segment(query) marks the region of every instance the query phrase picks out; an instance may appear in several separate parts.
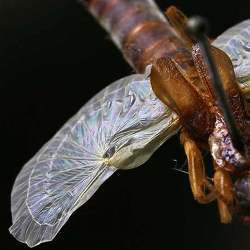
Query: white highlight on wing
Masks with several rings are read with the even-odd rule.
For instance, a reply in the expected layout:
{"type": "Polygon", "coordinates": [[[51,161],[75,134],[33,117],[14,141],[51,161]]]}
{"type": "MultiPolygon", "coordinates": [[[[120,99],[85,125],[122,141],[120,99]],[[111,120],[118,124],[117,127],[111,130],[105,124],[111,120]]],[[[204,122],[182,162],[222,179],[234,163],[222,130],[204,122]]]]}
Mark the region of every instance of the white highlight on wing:
{"type": "Polygon", "coordinates": [[[150,67],[145,74],[137,74],[129,76],[115,82],[103,90],[82,107],[80,111],[64,125],[61,129],[23,168],[17,177],[13,189],[11,199],[11,205],[13,225],[10,227],[10,231],[19,241],[27,243],[28,246],[32,247],[44,242],[52,240],[74,211],[91,197],[101,184],[118,169],[125,169],[137,167],[145,162],[161,144],[178,131],[178,117],[155,97],[148,78],[150,67]]]}
{"type": "Polygon", "coordinates": [[[221,49],[228,54],[232,61],[236,75],[240,84],[241,88],[249,88],[250,84],[250,19],[248,19],[230,28],[220,35],[212,44],[217,47],[221,49]]]}

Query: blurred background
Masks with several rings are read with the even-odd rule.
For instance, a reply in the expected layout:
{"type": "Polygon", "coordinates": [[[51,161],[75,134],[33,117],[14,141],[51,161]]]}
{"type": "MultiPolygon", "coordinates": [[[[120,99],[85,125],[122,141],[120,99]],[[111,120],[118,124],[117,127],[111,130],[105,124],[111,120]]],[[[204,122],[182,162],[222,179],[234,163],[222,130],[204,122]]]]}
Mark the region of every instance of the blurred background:
{"type": "MultiPolygon", "coordinates": [[[[0,134],[1,156],[0,167],[1,171],[0,192],[1,197],[0,228],[1,249],[28,249],[25,245],[18,242],[9,234],[8,228],[11,224],[10,201],[11,189],[15,178],[21,168],[37,151],[89,98],[110,83],[133,72],[124,60],[107,35],[86,10],[74,0],[0,0],[0,134]]],[[[250,248],[250,226],[244,226],[236,222],[226,226],[220,224],[215,202],[206,206],[197,204],[193,199],[190,190],[187,176],[172,169],[178,164],[182,164],[185,158],[177,135],[163,145],[144,166],[130,171],[118,172],[107,181],[90,200],[74,214],[52,242],[40,245],[36,249],[132,250],[161,249],[211,249],[244,250],[250,248]]],[[[198,14],[207,17],[211,25],[210,37],[215,37],[229,27],[249,17],[250,9],[250,2],[246,0],[228,1],[203,1],[163,0],[157,2],[163,11],[168,6],[174,4],[188,15],[198,14]]]]}

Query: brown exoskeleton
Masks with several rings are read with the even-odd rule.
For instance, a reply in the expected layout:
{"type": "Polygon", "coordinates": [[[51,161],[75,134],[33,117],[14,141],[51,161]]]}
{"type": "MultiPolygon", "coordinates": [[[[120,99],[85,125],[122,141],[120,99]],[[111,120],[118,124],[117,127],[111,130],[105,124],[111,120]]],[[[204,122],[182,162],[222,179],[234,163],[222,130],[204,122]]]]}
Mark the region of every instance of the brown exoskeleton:
{"type": "MultiPolygon", "coordinates": [[[[151,83],[154,91],[159,98],[179,115],[183,126],[180,136],[181,143],[183,144],[188,161],[188,169],[191,188],[195,199],[200,203],[208,203],[217,199],[222,224],[223,223],[229,223],[232,219],[232,214],[240,214],[241,219],[245,222],[250,222],[250,216],[245,212],[250,205],[250,157],[249,153],[250,145],[250,127],[248,122],[247,107],[237,83],[232,64],[229,58],[224,52],[217,48],[211,46],[211,53],[218,71],[221,84],[227,100],[222,101],[218,92],[214,89],[213,76],[212,76],[200,47],[201,43],[195,43],[186,31],[187,18],[179,11],[174,8],[170,8],[167,12],[170,22],[175,26],[175,30],[184,38],[187,46],[185,52],[177,57],[164,57],[157,59],[153,66],[151,77],[151,83]],[[205,171],[201,149],[210,150],[213,160],[214,176],[212,181],[208,181],[205,171]],[[231,111],[230,118],[224,116],[228,116],[231,111]]],[[[204,27],[198,27],[198,29],[204,29],[204,27]]]]}
{"type": "MultiPolygon", "coordinates": [[[[247,121],[247,109],[239,87],[236,80],[232,64],[228,56],[221,50],[214,47],[210,48],[223,86],[223,90],[228,98],[229,103],[227,111],[232,113],[234,124],[229,124],[222,107],[225,103],[221,106],[218,105],[218,96],[214,93],[212,76],[208,69],[204,56],[199,45],[186,29],[187,18],[183,13],[173,6],[168,8],[166,12],[168,22],[165,22],[155,8],[152,1],[106,0],[88,0],[84,2],[95,17],[99,19],[123,53],[128,62],[139,72],[143,72],[147,64],[152,64],[151,83],[154,91],[158,98],[179,115],[183,128],[180,135],[188,160],[189,177],[192,191],[196,200],[201,203],[208,203],[217,199],[222,223],[227,223],[231,221],[233,213],[243,212],[250,202],[250,190],[248,168],[249,127],[247,121]],[[214,178],[211,183],[206,177],[201,151],[205,149],[210,151],[213,157],[214,178]],[[239,133],[231,133],[236,126],[239,133]],[[235,137],[240,134],[240,138],[235,137]],[[241,146],[236,145],[240,142],[241,146]]],[[[244,221],[250,220],[247,215],[241,215],[244,221]]]]}
{"type": "MultiPolygon", "coordinates": [[[[95,192],[103,182],[119,169],[130,169],[138,167],[148,160],[158,147],[181,128],[180,138],[187,156],[189,177],[192,192],[196,200],[201,203],[207,203],[217,200],[222,223],[230,223],[234,214],[239,215],[243,222],[250,223],[250,165],[250,128],[248,122],[248,108],[242,94],[250,94],[250,60],[249,47],[250,21],[246,21],[231,30],[229,36],[236,35],[237,44],[230,44],[229,49],[235,55],[234,66],[225,52],[210,45],[205,35],[205,27],[201,19],[187,19],[176,7],[170,7],[166,13],[168,22],[152,0],[81,0],[108,32],[129,63],[137,73],[121,79],[109,85],[81,108],[30,161],[26,163],[18,175],[14,184],[11,196],[12,225],[9,230],[19,241],[27,243],[31,247],[53,239],[75,210],[85,203],[95,192]],[[204,149],[212,154],[212,161],[209,167],[214,170],[213,178],[207,178],[202,155],[204,149]],[[239,85],[237,79],[243,81],[239,85]],[[234,69],[237,74],[236,80],[234,69]]],[[[224,34],[218,38],[223,38],[219,47],[226,51],[227,40],[228,36],[224,34]]]]}

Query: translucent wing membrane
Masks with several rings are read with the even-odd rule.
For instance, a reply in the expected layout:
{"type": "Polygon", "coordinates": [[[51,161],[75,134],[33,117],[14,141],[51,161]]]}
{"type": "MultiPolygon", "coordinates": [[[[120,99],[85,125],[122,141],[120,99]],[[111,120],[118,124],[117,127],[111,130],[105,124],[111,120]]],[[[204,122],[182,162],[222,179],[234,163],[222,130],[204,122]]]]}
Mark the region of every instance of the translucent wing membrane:
{"type": "Polygon", "coordinates": [[[43,242],[52,240],[73,212],[90,198],[102,183],[118,169],[125,169],[137,167],[146,161],[159,146],[172,135],[178,131],[179,126],[178,117],[159,101],[152,91],[148,78],[150,67],[145,74],[138,74],[129,76],[115,82],[103,90],[82,107],[80,111],[64,125],[58,133],[23,167],[16,180],[12,191],[11,204],[13,224],[10,228],[10,232],[20,241],[26,243],[31,247],[43,242]]]}
{"type": "MultiPolygon", "coordinates": [[[[144,163],[162,143],[178,131],[180,124],[177,115],[170,110],[156,98],[152,90],[148,77],[150,73],[150,65],[144,74],[137,74],[126,77],[113,83],[104,89],[81,108],[79,112],[64,125],[61,129],[23,168],[16,179],[13,189],[11,199],[12,220],[13,224],[10,228],[10,232],[20,241],[32,247],[40,243],[52,240],[74,211],[91,197],[101,184],[118,169],[125,169],[134,168],[144,163]]],[[[243,90],[246,95],[250,93],[250,20],[247,20],[228,30],[216,39],[212,44],[227,52],[233,62],[237,77],[243,90]]]]}
{"type": "Polygon", "coordinates": [[[249,95],[250,89],[250,18],[234,26],[226,31],[216,39],[213,43],[213,45],[221,49],[227,53],[231,59],[234,67],[235,72],[239,82],[240,86],[245,94],[249,95]]]}

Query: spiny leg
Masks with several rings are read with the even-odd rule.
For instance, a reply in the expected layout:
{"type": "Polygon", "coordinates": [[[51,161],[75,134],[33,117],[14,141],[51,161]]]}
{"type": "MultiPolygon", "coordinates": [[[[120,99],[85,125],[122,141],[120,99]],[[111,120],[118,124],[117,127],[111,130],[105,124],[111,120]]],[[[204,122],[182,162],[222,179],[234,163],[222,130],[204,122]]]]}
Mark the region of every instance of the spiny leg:
{"type": "Polygon", "coordinates": [[[216,199],[217,198],[217,194],[213,186],[208,180],[206,176],[205,171],[203,160],[203,158],[201,152],[194,141],[190,138],[189,134],[183,129],[181,132],[180,137],[181,143],[183,144],[186,155],[187,155],[188,163],[189,178],[191,189],[193,193],[195,200],[196,200],[200,203],[204,204],[209,203],[216,199]],[[207,194],[206,190],[209,190],[207,194]]]}
{"type": "Polygon", "coordinates": [[[214,180],[214,184],[216,191],[218,194],[217,200],[218,202],[218,206],[220,217],[221,224],[222,223],[227,224],[231,222],[232,218],[232,215],[230,211],[230,206],[232,205],[234,197],[233,190],[233,186],[231,178],[228,172],[222,168],[219,168],[214,162],[215,169],[214,180]]]}

